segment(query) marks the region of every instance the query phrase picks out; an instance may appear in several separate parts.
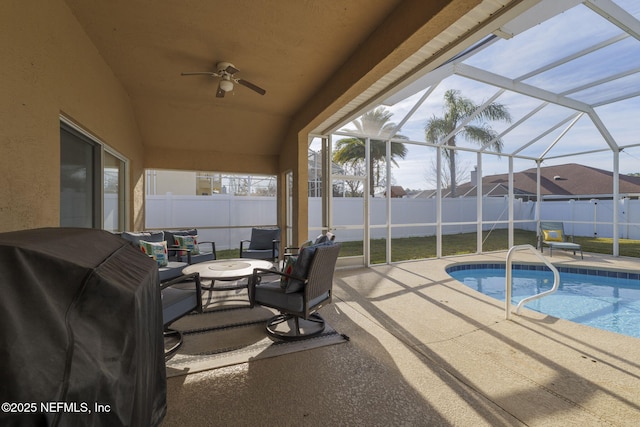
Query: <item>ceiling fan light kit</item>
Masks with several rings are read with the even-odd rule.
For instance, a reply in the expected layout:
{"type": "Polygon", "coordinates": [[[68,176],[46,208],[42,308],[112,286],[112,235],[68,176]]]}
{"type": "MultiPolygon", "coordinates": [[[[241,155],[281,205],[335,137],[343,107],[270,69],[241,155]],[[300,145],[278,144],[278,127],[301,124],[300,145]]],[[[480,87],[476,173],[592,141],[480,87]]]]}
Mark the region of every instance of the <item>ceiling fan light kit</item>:
{"type": "Polygon", "coordinates": [[[233,83],[229,80],[224,79],[220,81],[219,85],[220,89],[226,92],[232,91],[234,87],[233,83]]]}
{"type": "Polygon", "coordinates": [[[228,62],[220,62],[216,64],[216,72],[184,72],[180,74],[184,76],[189,75],[207,75],[220,78],[216,95],[216,97],[224,97],[226,93],[232,91],[234,88],[234,82],[250,89],[262,95],[266,94],[266,91],[254,84],[243,79],[235,78],[234,75],[240,71],[232,64],[228,62]]]}

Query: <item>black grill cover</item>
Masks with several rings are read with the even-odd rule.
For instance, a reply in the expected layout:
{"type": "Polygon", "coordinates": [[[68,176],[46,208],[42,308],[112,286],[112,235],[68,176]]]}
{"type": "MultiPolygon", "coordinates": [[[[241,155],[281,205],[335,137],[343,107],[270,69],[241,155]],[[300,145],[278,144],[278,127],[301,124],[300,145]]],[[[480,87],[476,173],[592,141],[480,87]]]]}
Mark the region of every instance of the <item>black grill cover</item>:
{"type": "Polygon", "coordinates": [[[5,402],[0,413],[0,425],[109,426],[152,426],[160,424],[166,412],[166,385],[161,298],[156,264],[121,238],[103,230],[64,228],[46,228],[0,234],[0,403],[5,402]]]}

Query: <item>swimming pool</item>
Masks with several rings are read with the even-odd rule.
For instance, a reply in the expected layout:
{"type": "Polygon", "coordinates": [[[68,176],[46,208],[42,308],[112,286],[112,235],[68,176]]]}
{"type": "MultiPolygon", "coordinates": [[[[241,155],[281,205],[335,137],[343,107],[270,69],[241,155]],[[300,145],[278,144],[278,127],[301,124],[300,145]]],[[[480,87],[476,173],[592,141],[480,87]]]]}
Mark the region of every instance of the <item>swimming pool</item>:
{"type": "MultiPolygon", "coordinates": [[[[621,272],[580,268],[557,267],[561,283],[557,292],[526,304],[525,307],[539,312],[605,330],[640,338],[640,274],[629,272],[621,272]]],[[[505,277],[506,273],[504,264],[460,264],[446,268],[449,275],[469,287],[491,297],[505,301],[505,277]]],[[[513,264],[512,304],[516,305],[524,298],[550,289],[553,284],[553,274],[546,266],[538,265],[513,264]]]]}

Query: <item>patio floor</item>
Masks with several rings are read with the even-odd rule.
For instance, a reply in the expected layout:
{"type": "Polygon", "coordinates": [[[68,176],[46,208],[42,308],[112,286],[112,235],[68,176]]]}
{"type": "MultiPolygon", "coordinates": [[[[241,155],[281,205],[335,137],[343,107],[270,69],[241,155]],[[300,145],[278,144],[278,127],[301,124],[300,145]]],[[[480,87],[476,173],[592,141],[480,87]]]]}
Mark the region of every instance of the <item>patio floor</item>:
{"type": "MultiPolygon", "coordinates": [[[[451,263],[475,261],[504,262],[506,253],[495,253],[354,269],[341,269],[336,272],[333,304],[320,311],[335,329],[351,337],[348,343],[301,352],[171,379],[168,383],[168,412],[163,426],[220,425],[360,425],[367,426],[510,425],[549,426],[640,425],[640,340],[588,327],[527,310],[507,322],[503,304],[476,292],[454,280],[443,270],[451,263]]],[[[638,270],[638,259],[615,258],[585,253],[584,260],[560,251],[549,259],[555,263],[638,270]]],[[[537,260],[530,254],[519,253],[515,261],[537,260]]]]}

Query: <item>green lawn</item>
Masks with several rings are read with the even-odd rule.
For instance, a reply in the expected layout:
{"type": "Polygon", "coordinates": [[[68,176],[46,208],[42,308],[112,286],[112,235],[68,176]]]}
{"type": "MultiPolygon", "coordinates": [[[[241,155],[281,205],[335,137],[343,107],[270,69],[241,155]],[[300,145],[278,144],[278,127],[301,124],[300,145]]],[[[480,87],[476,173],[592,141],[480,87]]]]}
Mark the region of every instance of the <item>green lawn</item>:
{"type": "MultiPolygon", "coordinates": [[[[432,258],[436,256],[436,236],[392,239],[392,262],[417,259],[432,258]]],[[[443,256],[476,253],[476,233],[465,233],[442,236],[443,256]]],[[[501,229],[483,233],[483,251],[488,252],[508,249],[508,231],[501,229]]],[[[598,238],[576,237],[574,241],[581,244],[584,252],[612,254],[612,238],[598,238]]],[[[371,263],[385,263],[386,239],[373,239],[371,243],[371,263]]],[[[640,240],[634,240],[620,239],[620,256],[640,257],[640,240]]],[[[520,230],[514,230],[514,245],[529,244],[536,246],[536,237],[535,232],[520,230]]],[[[362,241],[353,241],[351,242],[341,242],[342,246],[340,256],[355,256],[363,254],[362,241]]],[[[238,254],[238,249],[217,250],[218,259],[236,258],[238,254]]]]}

